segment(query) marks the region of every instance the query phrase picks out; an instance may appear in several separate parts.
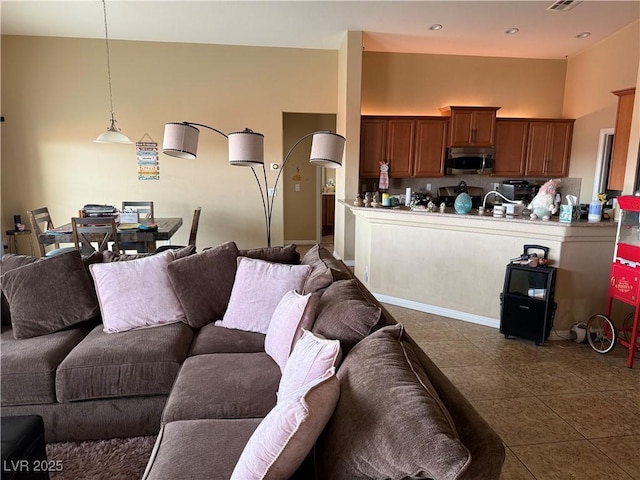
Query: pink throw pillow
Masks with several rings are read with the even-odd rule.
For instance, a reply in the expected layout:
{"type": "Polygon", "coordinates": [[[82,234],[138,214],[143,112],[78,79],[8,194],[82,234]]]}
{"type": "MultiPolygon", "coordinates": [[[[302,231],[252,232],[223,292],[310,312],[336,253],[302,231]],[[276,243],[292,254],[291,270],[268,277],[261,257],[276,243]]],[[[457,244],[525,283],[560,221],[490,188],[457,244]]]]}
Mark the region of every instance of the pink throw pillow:
{"type": "Polygon", "coordinates": [[[283,371],[278,390],[278,403],[285,400],[305,385],[324,375],[327,370],[338,365],[341,358],[340,341],[323,338],[307,330],[303,330],[301,338],[296,343],[283,371]]]}
{"type": "Polygon", "coordinates": [[[185,314],[169,280],[167,266],[176,257],[172,250],[163,253],[125,262],[103,263],[90,265],[90,272],[93,277],[103,322],[104,333],[115,333],[135,329],[156,326],[185,321],[185,314]]]}
{"type": "Polygon", "coordinates": [[[311,294],[302,295],[292,290],[283,296],[273,314],[267,330],[265,341],[265,352],[284,370],[287,361],[295,344],[302,335],[302,329],[310,330],[315,318],[315,311],[318,297],[311,294]]]}
{"type": "Polygon", "coordinates": [[[305,282],[311,268],[307,265],[292,265],[278,264],[246,257],[238,257],[238,266],[228,306],[222,320],[214,323],[218,326],[266,334],[270,322],[275,310],[285,293],[292,290],[302,291],[305,282]]]}
{"type": "Polygon", "coordinates": [[[249,439],[231,476],[231,480],[274,479],[284,479],[292,476],[310,451],[330,418],[337,404],[340,393],[340,384],[335,374],[335,368],[330,368],[324,375],[300,389],[293,395],[284,401],[276,405],[262,421],[249,439]]]}

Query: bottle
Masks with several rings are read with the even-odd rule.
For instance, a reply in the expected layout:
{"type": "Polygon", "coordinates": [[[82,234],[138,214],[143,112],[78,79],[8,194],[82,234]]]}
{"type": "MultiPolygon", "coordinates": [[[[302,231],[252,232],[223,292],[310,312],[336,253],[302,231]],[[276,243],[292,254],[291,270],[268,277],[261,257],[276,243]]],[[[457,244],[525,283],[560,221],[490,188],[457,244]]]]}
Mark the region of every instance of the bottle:
{"type": "Polygon", "coordinates": [[[602,215],[602,204],[596,197],[589,203],[588,216],[588,223],[596,223],[601,221],[602,215]]]}

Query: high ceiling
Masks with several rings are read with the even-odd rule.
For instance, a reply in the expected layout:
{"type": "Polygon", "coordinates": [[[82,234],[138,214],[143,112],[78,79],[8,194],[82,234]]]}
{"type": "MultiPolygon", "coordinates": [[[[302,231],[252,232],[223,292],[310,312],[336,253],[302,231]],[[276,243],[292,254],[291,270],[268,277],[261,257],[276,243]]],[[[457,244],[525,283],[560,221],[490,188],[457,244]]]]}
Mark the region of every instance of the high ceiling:
{"type": "MultiPolygon", "coordinates": [[[[308,1],[302,0],[280,1],[229,1],[107,0],[108,27],[110,39],[326,49],[338,49],[347,31],[362,31],[365,51],[376,51],[531,58],[561,59],[576,54],[602,40],[640,18],[640,0],[574,1],[575,7],[567,11],[547,11],[555,0],[516,1],[511,0],[493,1],[308,1]],[[519,33],[512,35],[504,34],[508,28],[519,28],[519,33]],[[428,29],[433,24],[443,25],[439,32],[428,29]],[[575,38],[580,32],[591,32],[587,38],[575,38]]],[[[1,0],[1,34],[95,38],[104,38],[103,2],[97,0],[55,1],[1,0]]]]}

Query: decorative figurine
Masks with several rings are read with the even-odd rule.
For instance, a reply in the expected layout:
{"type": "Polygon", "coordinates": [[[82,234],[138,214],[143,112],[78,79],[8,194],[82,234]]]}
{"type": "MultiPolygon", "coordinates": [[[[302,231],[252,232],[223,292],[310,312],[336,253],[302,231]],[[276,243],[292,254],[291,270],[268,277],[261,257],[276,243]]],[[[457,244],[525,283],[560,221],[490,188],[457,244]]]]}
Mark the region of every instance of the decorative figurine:
{"type": "Polygon", "coordinates": [[[359,207],[363,207],[364,205],[364,203],[362,197],[360,193],[358,193],[354,202],[354,206],[359,207]]]}
{"type": "Polygon", "coordinates": [[[371,203],[371,206],[375,208],[380,207],[381,203],[380,202],[380,195],[378,191],[375,191],[373,194],[373,199],[371,203]]]}
{"type": "Polygon", "coordinates": [[[435,204],[431,201],[429,201],[427,205],[427,209],[429,212],[433,212],[435,209],[435,204]]]}
{"type": "Polygon", "coordinates": [[[389,188],[389,163],[380,161],[379,163],[380,165],[380,175],[379,188],[385,190],[389,188]]]}
{"type": "Polygon", "coordinates": [[[551,179],[541,186],[539,191],[528,206],[527,208],[531,211],[530,219],[535,220],[539,218],[546,221],[550,220],[551,216],[559,210],[555,201],[556,190],[561,183],[560,179],[551,179]]]}
{"type": "Polygon", "coordinates": [[[439,209],[440,213],[444,213],[445,211],[446,206],[444,202],[442,202],[439,207],[439,209]]]}
{"type": "Polygon", "coordinates": [[[371,207],[372,201],[371,193],[366,191],[364,201],[364,206],[367,207],[371,207]]]}

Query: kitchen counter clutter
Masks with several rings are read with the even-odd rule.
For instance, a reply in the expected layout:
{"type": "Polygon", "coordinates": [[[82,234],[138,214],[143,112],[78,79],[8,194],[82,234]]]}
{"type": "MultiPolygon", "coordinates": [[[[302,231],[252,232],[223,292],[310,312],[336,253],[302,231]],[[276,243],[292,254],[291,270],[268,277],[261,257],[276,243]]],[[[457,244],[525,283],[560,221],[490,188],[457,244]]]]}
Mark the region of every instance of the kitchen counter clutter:
{"type": "Polygon", "coordinates": [[[449,208],[444,213],[411,210],[407,208],[377,208],[355,207],[352,201],[338,200],[355,215],[355,274],[380,301],[498,328],[500,316],[500,294],[503,288],[505,266],[522,251],[524,244],[548,246],[551,265],[558,268],[555,299],[558,304],[552,334],[567,336],[572,323],[587,321],[592,314],[605,310],[608,280],[616,232],[616,223],[612,221],[589,223],[585,220],[562,224],[555,216],[548,221],[517,217],[509,218],[475,214],[459,215],[449,208]]]}

